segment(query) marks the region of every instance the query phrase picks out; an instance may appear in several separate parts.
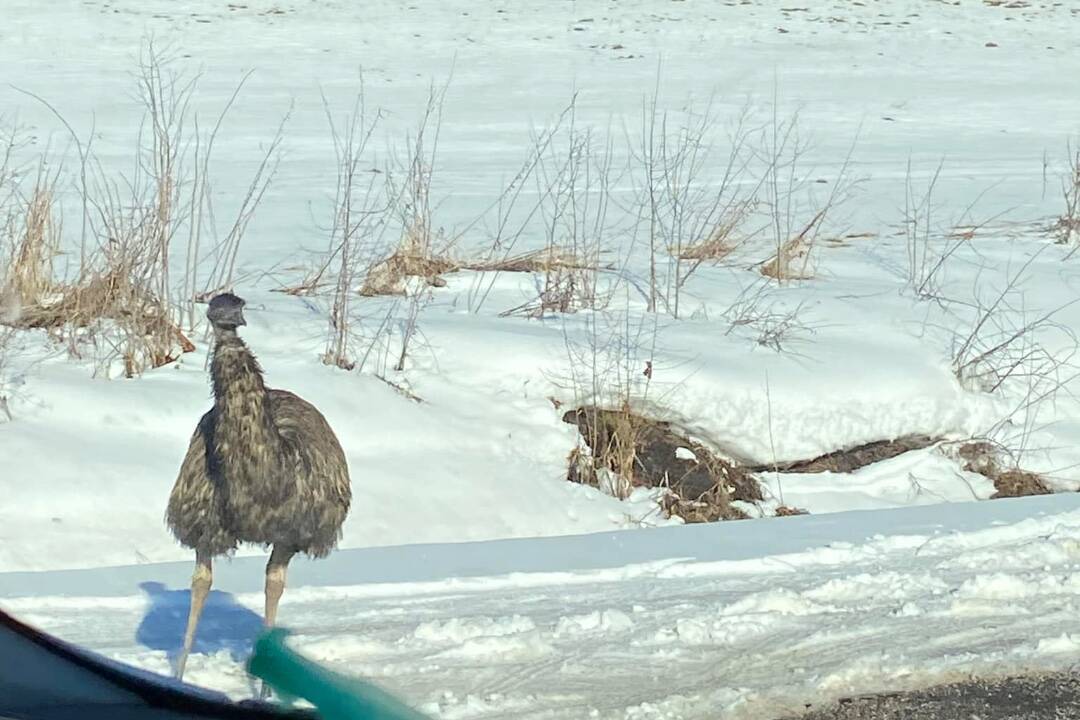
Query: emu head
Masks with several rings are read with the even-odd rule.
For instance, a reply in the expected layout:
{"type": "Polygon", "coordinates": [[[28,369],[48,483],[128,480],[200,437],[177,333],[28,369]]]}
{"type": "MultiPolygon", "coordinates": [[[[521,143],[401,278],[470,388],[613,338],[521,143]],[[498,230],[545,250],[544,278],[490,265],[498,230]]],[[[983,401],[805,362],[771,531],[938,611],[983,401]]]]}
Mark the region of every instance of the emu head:
{"type": "Polygon", "coordinates": [[[223,293],[214,297],[210,302],[207,312],[207,316],[216,331],[234,331],[239,326],[246,325],[242,310],[246,303],[243,299],[230,293],[223,293]]]}

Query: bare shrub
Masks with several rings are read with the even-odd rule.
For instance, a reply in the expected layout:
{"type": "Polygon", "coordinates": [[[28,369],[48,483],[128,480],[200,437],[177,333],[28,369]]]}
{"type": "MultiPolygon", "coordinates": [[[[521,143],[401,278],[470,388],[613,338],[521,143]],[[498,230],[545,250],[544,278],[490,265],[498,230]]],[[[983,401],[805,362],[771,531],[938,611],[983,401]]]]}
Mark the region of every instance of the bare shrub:
{"type": "Polygon", "coordinates": [[[804,316],[805,306],[803,301],[793,305],[776,297],[777,288],[767,280],[760,279],[742,290],[722,313],[722,317],[728,324],[725,335],[748,333],[750,339],[757,345],[768,348],[776,352],[793,352],[793,346],[815,330],[804,316]]]}
{"type": "MultiPolygon", "coordinates": [[[[235,218],[224,236],[214,243],[208,255],[212,262],[202,291],[187,296],[189,282],[191,288],[197,287],[201,262],[199,251],[205,216],[213,214],[209,199],[208,167],[213,143],[213,133],[206,145],[201,172],[197,171],[191,186],[202,190],[194,190],[190,211],[189,228],[192,234],[189,240],[189,268],[185,276],[184,299],[189,308],[221,292],[233,290],[236,280],[237,258],[247,227],[271,184],[278,168],[285,127],[291,116],[291,108],[281,121],[273,138],[265,151],[237,209],[235,218]]],[[[227,113],[234,99],[230,99],[218,121],[227,113]]],[[[198,141],[195,150],[195,157],[198,161],[198,141]]],[[[194,328],[194,320],[190,319],[190,326],[194,328]]],[[[196,122],[196,138],[199,129],[196,122]]]]}
{"type": "Polygon", "coordinates": [[[599,289],[599,274],[611,229],[608,217],[615,171],[610,137],[601,139],[589,129],[581,130],[576,125],[576,105],[572,102],[565,117],[565,130],[546,139],[542,153],[538,152],[534,178],[539,201],[537,214],[542,225],[545,248],[518,257],[506,256],[484,264],[502,271],[528,269],[538,274],[536,297],[501,314],[543,317],[549,314],[601,309],[608,302],[599,289]]]}
{"type": "Polygon", "coordinates": [[[935,233],[932,223],[934,192],[943,167],[943,160],[936,168],[921,195],[915,194],[911,160],[909,158],[905,178],[905,203],[903,223],[907,265],[907,284],[917,297],[925,298],[937,293],[939,288],[939,274],[947,261],[968,239],[960,237],[939,251],[934,243],[935,233]]]}
{"type": "Polygon", "coordinates": [[[431,89],[415,137],[408,142],[408,154],[380,172],[361,170],[362,163],[369,158],[368,145],[382,113],[367,111],[362,88],[340,131],[324,101],[337,156],[338,178],[330,247],[323,265],[298,288],[287,288],[286,292],[313,294],[327,278],[333,285],[328,339],[323,361],[348,370],[364,367],[371,358],[377,360],[376,374],[404,371],[412,342],[421,335],[418,322],[421,311],[432,297],[422,284],[444,286],[441,274],[459,269],[461,264],[449,259],[449,244],[441,233],[433,229],[431,186],[437,155],[439,129],[446,86],[431,89]],[[352,310],[354,294],[365,297],[405,296],[403,317],[398,315],[402,305],[395,298],[376,319],[377,328],[363,339],[365,319],[352,310]],[[391,337],[396,328],[399,344],[392,367],[389,360],[391,337]],[[386,242],[395,230],[398,234],[396,242],[386,242]]]}
{"type": "Polygon", "coordinates": [[[1028,270],[1040,253],[1035,253],[1014,273],[1009,276],[1002,288],[984,301],[977,286],[970,302],[960,304],[972,319],[967,329],[955,335],[952,362],[954,372],[963,386],[970,389],[993,393],[1011,380],[1040,380],[1054,376],[1076,352],[1077,342],[1072,330],[1056,320],[1058,314],[1076,300],[1032,316],[1024,306],[1024,295],[1020,286],[1028,270]],[[1049,332],[1067,339],[1073,349],[1066,355],[1048,349],[1040,337],[1049,332]]]}
{"type": "Polygon", "coordinates": [[[167,260],[170,228],[168,210],[155,205],[162,199],[157,187],[139,203],[119,195],[118,184],[102,184],[97,205],[96,235],[108,239],[87,257],[72,280],[59,279],[52,269],[52,256],[58,251],[59,234],[53,218],[52,191],[38,183],[27,202],[18,251],[11,264],[12,286],[21,304],[18,321],[20,327],[53,329],[65,338],[73,355],[81,354],[80,344],[100,340],[104,349],[102,363],[118,357],[123,361],[124,374],[130,377],[149,367],[157,367],[194,348],[175,323],[161,292],[168,275],[163,269],[167,260]],[[109,330],[119,331],[117,338],[109,337],[109,330]]]}
{"type": "Polygon", "coordinates": [[[523,204],[523,197],[529,197],[526,191],[555,140],[575,110],[576,97],[544,129],[534,134],[533,144],[521,166],[497,197],[479,216],[463,228],[462,234],[483,227],[487,235],[489,247],[475,259],[475,274],[467,296],[469,311],[478,313],[485,304],[496,281],[503,271],[514,271],[515,261],[523,255],[518,249],[518,243],[528,230],[546,200],[546,193],[542,188],[530,203],[523,204]]]}
{"type": "Polygon", "coordinates": [[[575,411],[564,413],[563,419],[578,426],[584,445],[573,459],[578,463],[581,477],[589,484],[600,487],[613,496],[626,499],[634,487],[634,468],[638,431],[643,425],[635,419],[644,415],[633,410],[649,403],[655,370],[653,363],[658,336],[657,313],[639,318],[636,324],[629,313],[602,312],[575,316],[574,325],[584,325],[585,335],[584,341],[567,326],[564,330],[566,371],[552,377],[553,382],[573,392],[575,411]]]}
{"type": "Polygon", "coordinates": [[[934,204],[934,193],[945,162],[939,162],[927,183],[925,191],[915,192],[911,161],[908,160],[905,179],[905,203],[903,225],[907,261],[906,278],[907,286],[918,300],[940,300],[950,260],[971,242],[984,227],[1009,211],[1004,210],[984,220],[978,221],[971,220],[974,210],[984,193],[980,193],[951,223],[940,224],[934,219],[938,211],[934,204]]]}
{"type": "Polygon", "coordinates": [[[434,286],[446,285],[439,276],[459,266],[448,258],[448,241],[434,226],[431,191],[436,165],[443,106],[447,84],[440,88],[430,87],[427,103],[413,139],[407,143],[408,155],[386,174],[388,196],[394,199],[394,210],[401,231],[397,245],[389,256],[373,264],[367,273],[360,294],[366,296],[406,294],[408,278],[417,277],[434,286]]]}
{"type": "Polygon", "coordinates": [[[351,304],[357,281],[371,264],[371,259],[386,228],[391,205],[379,183],[379,173],[365,172],[361,167],[366,157],[368,145],[380,118],[380,113],[368,111],[361,78],[361,87],[355,98],[351,111],[340,126],[335,122],[327,97],[322,98],[336,157],[337,180],[330,234],[330,245],[325,260],[317,271],[304,282],[305,292],[311,292],[318,288],[325,276],[337,274],[330,279],[333,289],[324,362],[345,369],[353,369],[356,353],[353,347],[351,304]]]}
{"type": "Polygon", "coordinates": [[[1057,236],[1057,242],[1064,244],[1070,244],[1075,240],[1080,240],[1080,148],[1074,149],[1070,143],[1067,147],[1067,154],[1068,162],[1066,175],[1062,179],[1062,190],[1064,205],[1064,209],[1053,228],[1057,236]]]}
{"type": "Polygon", "coordinates": [[[778,281],[809,279],[814,273],[811,254],[829,219],[852,194],[858,183],[848,175],[858,138],[856,134],[833,180],[828,183],[830,188],[824,199],[815,198],[815,183],[811,179],[812,169],[804,167],[804,158],[811,145],[800,133],[798,112],[785,119],[778,118],[777,99],[774,95],[772,122],[760,134],[755,146],[765,165],[763,188],[764,204],[773,246],[773,255],[758,267],[762,274],[778,281]]]}
{"type": "Polygon", "coordinates": [[[906,284],[916,299],[941,302],[944,298],[943,291],[951,261],[960,251],[971,246],[972,241],[986,228],[1013,210],[1006,207],[985,218],[975,219],[974,211],[990,188],[983,189],[958,215],[944,221],[936,220],[941,210],[935,206],[934,195],[945,161],[938,162],[923,191],[915,191],[912,166],[910,159],[907,164],[905,180],[905,202],[903,222],[903,232],[906,250],[906,284]]]}
{"type": "Polygon", "coordinates": [[[719,127],[710,99],[700,108],[688,103],[686,111],[677,115],[658,109],[659,83],[652,94],[643,101],[640,137],[636,142],[629,140],[632,161],[638,169],[638,216],[647,237],[649,258],[648,309],[652,313],[662,309],[679,318],[683,286],[694,272],[704,264],[724,259],[744,243],[753,232],[742,229],[757,208],[763,179],[750,183],[745,182],[754,156],[750,147],[749,108],[745,106],[728,132],[726,157],[721,160],[719,177],[715,176],[716,148],[712,137],[719,127]],[[672,263],[662,263],[664,250],[672,263]]]}
{"type": "Polygon", "coordinates": [[[4,115],[0,115],[0,210],[6,211],[18,187],[16,180],[19,169],[15,153],[25,146],[27,142],[20,127],[4,115]]]}
{"type": "Polygon", "coordinates": [[[144,110],[131,174],[118,174],[106,169],[92,152],[92,139],[84,143],[55,107],[35,94],[21,91],[43,104],[64,125],[78,151],[80,164],[77,186],[83,207],[78,268],[58,273],[50,262],[61,246],[60,229],[52,206],[60,171],[45,182],[41,173],[32,193],[22,202],[17,225],[22,238],[9,272],[22,303],[18,322],[23,327],[48,328],[65,339],[72,355],[94,354],[98,370],[108,373],[113,362],[120,360],[125,377],[171,362],[195,347],[180,327],[186,311],[190,328],[195,326],[194,303],[232,283],[239,242],[259,200],[268,187],[281,137],[281,129],[267,152],[229,233],[203,257],[198,242],[204,228],[213,233],[213,210],[209,207],[208,162],[217,128],[240,88],[234,93],[207,140],[203,138],[191,105],[198,76],[175,69],[169,53],[146,43],[138,59],[137,96],[144,110]],[[175,282],[172,276],[173,245],[186,225],[189,234],[184,277],[175,282]],[[206,261],[212,262],[207,289],[201,294],[195,291],[199,267],[206,261]],[[195,170],[188,171],[192,156],[195,170]]]}
{"type": "Polygon", "coordinates": [[[904,232],[907,249],[907,285],[917,299],[933,302],[945,314],[939,328],[951,338],[951,364],[954,375],[966,390],[997,394],[1011,403],[994,424],[980,433],[1010,458],[1007,471],[1021,473],[1020,465],[1043,415],[1060,391],[1079,375],[1072,361],[1080,346],[1072,328],[1059,319],[1061,312],[1076,302],[1072,300],[1041,311],[1029,308],[1024,285],[1029,281],[1029,271],[1045,248],[1035,251],[1017,270],[1007,271],[1002,285],[989,289],[980,267],[969,298],[946,292],[947,272],[984,228],[1009,210],[1004,210],[983,221],[970,220],[984,190],[963,211],[958,219],[944,225],[933,222],[933,193],[943,166],[939,163],[922,194],[914,193],[910,161],[907,170],[904,232]]]}
{"type": "Polygon", "coordinates": [[[938,303],[948,314],[945,330],[953,334],[952,368],[961,385],[971,391],[997,394],[1008,402],[995,423],[979,433],[1010,461],[1005,469],[1019,471],[1026,455],[1034,449],[1031,444],[1048,410],[1053,411],[1058,393],[1067,389],[1080,374],[1074,363],[1080,344],[1072,328],[1057,317],[1076,300],[1049,309],[1033,311],[1027,307],[1023,285],[1031,265],[1042,253],[1040,248],[1017,271],[1008,274],[1002,287],[986,295],[977,283],[970,301],[936,297],[938,303]]]}
{"type": "Polygon", "coordinates": [[[455,233],[447,233],[434,224],[431,191],[445,89],[433,88],[407,159],[386,172],[388,192],[401,236],[389,253],[369,264],[359,293],[364,296],[414,296],[409,290],[416,278],[417,296],[427,297],[424,287],[444,287],[443,275],[466,270],[476,273],[468,295],[470,311],[478,311],[484,303],[496,278],[505,271],[540,274],[537,299],[502,314],[540,315],[557,309],[565,312],[584,307],[593,307],[596,301],[596,272],[600,267],[611,170],[609,151],[598,148],[591,134],[573,130],[573,103],[560,115],[555,124],[537,136],[527,161],[495,201],[480,216],[455,233]],[[487,222],[488,214],[496,215],[488,250],[471,256],[455,251],[460,238],[487,222]],[[517,253],[516,244],[531,222],[540,216],[546,232],[545,248],[517,253]],[[519,217],[515,209],[529,180],[535,180],[537,201],[519,217]],[[566,149],[556,142],[563,125],[570,125],[566,149]]]}

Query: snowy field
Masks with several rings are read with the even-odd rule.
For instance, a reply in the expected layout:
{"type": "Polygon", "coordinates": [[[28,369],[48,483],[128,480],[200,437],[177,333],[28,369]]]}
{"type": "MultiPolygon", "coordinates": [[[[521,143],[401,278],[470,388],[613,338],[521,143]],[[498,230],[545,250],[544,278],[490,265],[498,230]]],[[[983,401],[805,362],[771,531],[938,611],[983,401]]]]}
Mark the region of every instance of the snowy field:
{"type": "MultiPolygon", "coordinates": [[[[226,238],[263,158],[274,173],[238,244],[231,286],[248,301],[245,335],[273,386],[296,391],[326,414],[349,458],[355,499],[338,553],[323,562],[297,562],[280,613],[304,652],[339,669],[373,677],[437,717],[770,717],[847,693],[924,684],[977,672],[1070,667],[1080,649],[1076,604],[1080,567],[1080,402],[1076,394],[1080,216],[1070,242],[1060,243],[1071,147],[1080,142],[1080,12],[1064,3],[891,2],[438,2],[5,2],[0,30],[0,132],[17,130],[9,181],[29,195],[43,157],[64,225],[54,272],[70,279],[78,264],[82,215],[79,149],[93,154],[92,173],[130,181],[148,132],[137,86],[150,39],[171,71],[193,79],[187,128],[203,142],[226,107],[205,168],[193,160],[206,146],[185,145],[186,169],[208,174],[206,248],[226,238]],[[358,163],[372,208],[407,181],[431,88],[441,97],[422,135],[430,230],[436,251],[463,261],[569,244],[599,268],[578,274],[595,294],[537,318],[513,309],[533,305],[551,272],[447,271],[435,287],[413,277],[406,296],[360,297],[350,285],[348,370],[325,364],[334,283],[290,295],[327,257],[341,165],[334,151],[362,87],[367,121],[377,120],[358,163]],[[762,472],[763,501],[739,505],[752,520],[689,526],[663,512],[660,489],[637,488],[627,500],[566,480],[568,456],[582,441],[562,413],[584,403],[633,408],[739,464],[776,467],[879,441],[928,436],[931,445],[846,473],[762,472]],[[994,482],[966,466],[956,449],[970,439],[998,446],[1002,467],[1038,474],[1055,496],[992,501],[994,482]],[[695,181],[683,195],[671,156],[661,179],[643,170],[647,133],[677,148],[700,127],[695,181]],[[670,253],[733,220],[724,257],[677,262],[670,253]],[[783,243],[808,228],[793,270],[779,281],[760,272],[783,243]],[[648,179],[666,200],[643,213],[648,179]],[[772,518],[780,505],[809,511],[809,516],[772,518]],[[566,167],[584,167],[569,188],[566,167]]],[[[163,527],[164,505],[197,418],[209,407],[207,333],[181,320],[196,349],[127,380],[105,333],[69,346],[43,330],[0,330],[0,606],[50,632],[143,667],[167,673],[183,630],[191,556],[163,527]]],[[[241,696],[250,692],[241,661],[259,622],[262,551],[249,547],[216,568],[215,589],[187,679],[241,696]]],[[[390,255],[404,230],[393,213],[360,243],[357,267],[390,255]]],[[[183,225],[169,255],[170,292],[178,304],[189,276],[183,225]]],[[[197,289],[208,283],[219,256],[203,249],[197,289]]],[[[24,311],[4,294],[2,319],[14,323],[24,311]]]]}

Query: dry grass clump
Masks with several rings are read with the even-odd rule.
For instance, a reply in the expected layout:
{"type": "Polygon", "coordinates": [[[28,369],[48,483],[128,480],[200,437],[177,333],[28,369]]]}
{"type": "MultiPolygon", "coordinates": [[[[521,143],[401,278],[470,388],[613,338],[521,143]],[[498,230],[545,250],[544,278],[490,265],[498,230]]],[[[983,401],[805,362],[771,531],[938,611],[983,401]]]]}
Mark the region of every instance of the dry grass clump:
{"type": "Polygon", "coordinates": [[[690,261],[717,261],[722,260],[732,254],[738,248],[737,244],[731,242],[726,234],[717,232],[710,236],[702,242],[675,249],[672,254],[679,260],[690,261]]]}
{"type": "Polygon", "coordinates": [[[617,411],[588,406],[569,411],[562,416],[565,422],[576,425],[589,451],[578,449],[571,453],[568,479],[598,487],[617,497],[626,498],[635,487],[661,487],[671,492],[664,502],[667,510],[690,522],[742,519],[747,516],[733,505],[733,501],[757,502],[762,500],[761,490],[755,478],[744,469],[719,457],[700,443],[678,434],[668,423],[643,417],[625,405],[617,411]]]}
{"type": "Polygon", "coordinates": [[[667,515],[681,518],[687,523],[705,523],[732,520],[748,519],[748,515],[730,504],[730,499],[727,494],[717,488],[692,499],[685,499],[674,493],[670,493],[661,500],[661,508],[667,515]]]}
{"type": "Polygon", "coordinates": [[[597,294],[597,274],[602,268],[597,258],[586,258],[577,250],[552,244],[543,249],[487,263],[469,265],[467,269],[483,271],[534,273],[543,277],[537,297],[523,304],[499,313],[504,317],[514,315],[538,318],[554,313],[571,313],[581,309],[595,309],[603,304],[597,294]]]}
{"type": "Polygon", "coordinates": [[[18,217],[12,219],[7,230],[11,239],[2,287],[8,302],[20,308],[40,298],[48,296],[53,290],[54,277],[53,260],[59,253],[60,227],[53,210],[54,193],[52,184],[38,182],[18,217]]]}
{"type": "Polygon", "coordinates": [[[964,469],[984,476],[992,481],[997,491],[990,499],[1052,494],[1052,491],[1041,477],[1034,473],[1022,470],[1014,465],[1010,467],[1003,464],[1001,460],[1004,454],[998,446],[986,441],[974,441],[963,444],[957,448],[956,453],[964,462],[964,469]]]}
{"type": "Polygon", "coordinates": [[[700,263],[723,260],[737,250],[746,241],[736,237],[737,232],[758,205],[755,197],[741,199],[724,208],[724,212],[714,220],[714,224],[704,237],[697,241],[679,243],[669,248],[670,254],[678,260],[687,261],[697,261],[682,277],[686,277],[696,269],[700,263]]]}
{"type": "Polygon", "coordinates": [[[104,251],[90,260],[91,265],[73,282],[56,281],[51,274],[51,255],[23,244],[9,267],[8,290],[18,310],[7,314],[6,325],[25,329],[44,329],[56,332],[67,341],[74,355],[79,355],[79,342],[94,340],[97,336],[112,347],[109,355],[118,355],[122,359],[125,376],[131,377],[149,368],[156,368],[174,361],[181,353],[194,351],[195,347],[173,320],[167,306],[151,291],[145,255],[104,251]],[[106,322],[119,332],[116,338],[108,338],[106,322]]]}
{"type": "Polygon", "coordinates": [[[368,270],[359,294],[366,297],[393,295],[407,295],[408,278],[421,278],[431,287],[443,287],[446,283],[441,275],[459,270],[461,266],[448,259],[411,253],[407,248],[400,248],[385,259],[376,263],[368,270]]]}
{"type": "Polygon", "coordinates": [[[55,296],[57,288],[54,272],[54,260],[60,253],[60,227],[54,211],[54,186],[40,177],[28,197],[14,196],[3,232],[4,265],[0,277],[0,293],[3,297],[4,311],[2,321],[8,326],[16,326],[24,322],[27,311],[55,296]]]}
{"type": "Polygon", "coordinates": [[[98,331],[104,330],[101,324],[108,320],[119,332],[119,339],[109,342],[122,361],[124,377],[133,377],[147,369],[160,367],[174,361],[183,353],[195,351],[195,346],[174,321],[167,307],[120,266],[108,268],[103,273],[90,275],[77,283],[60,286],[55,290],[55,301],[23,306],[19,326],[26,328],[41,328],[68,333],[69,344],[75,352],[79,331],[88,331],[88,340],[98,331]]]}
{"type": "MultiPolygon", "coordinates": [[[[536,273],[569,275],[575,271],[593,272],[599,269],[595,264],[569,250],[555,246],[507,257],[491,259],[456,259],[426,251],[409,235],[390,256],[372,265],[359,292],[363,296],[406,295],[409,278],[423,279],[430,287],[443,287],[446,283],[442,275],[465,271],[485,272],[536,273]]],[[[552,283],[553,287],[569,284],[557,281],[552,283]]]]}
{"type": "Polygon", "coordinates": [[[542,249],[490,261],[470,262],[463,265],[463,269],[478,271],[490,271],[520,273],[543,273],[555,271],[585,270],[590,271],[600,270],[596,263],[569,248],[553,245],[542,249]]]}
{"type": "Polygon", "coordinates": [[[168,363],[195,348],[180,326],[186,310],[189,331],[196,325],[195,304],[201,298],[232,287],[237,251],[245,229],[272,176],[281,135],[280,127],[242,201],[233,227],[219,240],[209,200],[209,161],[214,138],[243,81],[228,102],[211,131],[203,132],[191,104],[197,78],[172,69],[170,57],[149,43],[138,56],[137,95],[144,109],[130,172],[108,169],[92,151],[93,132],[84,140],[46,99],[23,93],[45,106],[66,129],[80,161],[76,173],[63,173],[64,158],[55,161],[46,150],[32,185],[14,169],[13,149],[25,147],[10,138],[0,146],[0,280],[4,309],[0,321],[18,329],[44,329],[65,342],[72,356],[93,355],[95,371],[109,373],[118,361],[128,377],[168,363]],[[83,209],[74,233],[62,232],[56,189],[63,182],[76,190],[83,209]],[[188,237],[183,277],[172,278],[174,245],[186,232],[188,237]],[[211,273],[204,291],[197,290],[199,269],[209,261],[211,273]],[[200,238],[205,234],[213,242],[201,251],[200,238]],[[70,249],[62,268],[54,260],[70,249]]]}
{"type": "Polygon", "coordinates": [[[50,330],[66,341],[73,356],[82,354],[81,346],[90,343],[105,347],[104,360],[121,359],[125,377],[174,361],[182,353],[194,350],[194,346],[176,324],[162,295],[167,240],[158,205],[113,213],[114,206],[104,202],[100,208],[106,239],[97,249],[84,256],[73,280],[62,279],[53,262],[60,255],[61,227],[55,203],[55,178],[40,174],[29,196],[19,200],[7,229],[9,247],[2,283],[6,306],[3,321],[13,328],[50,330]]]}
{"type": "Polygon", "coordinates": [[[811,279],[813,275],[810,265],[810,253],[813,247],[814,229],[825,216],[826,211],[823,207],[800,232],[782,243],[775,254],[760,266],[761,274],[777,280],[790,280],[811,279]]]}

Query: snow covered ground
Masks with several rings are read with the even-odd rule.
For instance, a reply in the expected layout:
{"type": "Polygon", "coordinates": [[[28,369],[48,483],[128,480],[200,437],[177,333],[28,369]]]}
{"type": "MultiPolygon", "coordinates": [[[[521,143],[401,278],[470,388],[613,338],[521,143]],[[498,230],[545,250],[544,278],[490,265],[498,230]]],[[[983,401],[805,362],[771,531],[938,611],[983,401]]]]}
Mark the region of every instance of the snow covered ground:
{"type": "MultiPolygon", "coordinates": [[[[69,250],[79,226],[75,155],[66,128],[32,93],[52,104],[110,172],[129,170],[142,116],[131,75],[148,36],[179,69],[202,72],[192,106],[208,124],[251,70],[215,141],[212,193],[221,235],[285,114],[280,165],[240,247],[237,292],[249,301],[245,334],[273,386],[291,389],[320,407],[343,442],[353,474],[355,502],[338,555],[319,563],[298,563],[281,611],[305,652],[350,672],[369,674],[442,717],[579,716],[582,704],[607,717],[702,717],[726,709],[759,717],[843,692],[923,682],[962,672],[1068,666],[1080,632],[1072,618],[1080,512],[1074,495],[985,503],[994,486],[935,445],[846,474],[768,473],[761,515],[784,503],[813,515],[692,528],[662,514],[651,491],[623,501],[566,481],[567,456],[580,439],[560,415],[576,402],[621,397],[730,457],[753,464],[782,463],[905,435],[992,439],[1058,491],[1080,488],[1080,403],[1074,391],[1079,261],[1046,230],[1064,209],[1059,187],[1069,141],[1080,129],[1080,12],[1063,4],[785,2],[329,2],[15,2],[4,4],[0,49],[2,121],[26,128],[25,161],[43,154],[66,173],[60,187],[69,250]],[[394,371],[411,307],[409,300],[356,299],[357,353],[373,348],[362,373],[324,366],[329,299],[273,292],[298,281],[326,247],[337,171],[322,95],[337,117],[351,108],[362,68],[366,104],[383,109],[366,167],[382,168],[407,145],[433,83],[447,83],[431,192],[434,218],[466,255],[491,245],[492,204],[576,92],[574,128],[611,136],[616,159],[631,169],[613,178],[601,286],[613,293],[599,310],[530,319],[499,314],[536,298],[538,276],[454,272],[420,304],[404,371],[394,371]],[[795,113],[806,148],[798,160],[793,227],[798,230],[844,177],[859,182],[830,216],[811,254],[812,279],[765,283],[756,267],[772,250],[758,238],[721,263],[701,265],[682,285],[679,312],[647,313],[648,257],[630,208],[637,189],[626,143],[640,131],[643,102],[657,86],[658,106],[682,123],[712,98],[715,152],[703,174],[707,186],[722,170],[725,134],[743,110],[762,129],[795,113]],[[906,194],[918,201],[933,181],[931,212],[905,227],[906,194]],[[977,378],[959,381],[954,367],[987,351],[977,378]],[[915,288],[942,256],[930,298],[915,288]],[[591,351],[602,372],[582,366],[591,351]]],[[[195,422],[209,404],[205,335],[198,331],[195,352],[133,380],[103,379],[92,348],[76,361],[39,331],[11,335],[0,359],[0,566],[0,605],[58,635],[162,672],[179,637],[190,556],[163,527],[164,504],[195,422]]],[[[189,679],[241,695],[247,687],[239,661],[256,627],[261,561],[248,549],[218,570],[218,596],[189,679]]],[[[540,214],[521,234],[519,251],[544,245],[540,214]]],[[[754,185],[761,159],[739,183],[754,185]]]]}
{"type": "MultiPolygon", "coordinates": [[[[295,563],[281,618],[293,629],[296,648],[333,668],[373,678],[437,717],[638,718],[774,717],[848,693],[909,687],[971,675],[1072,666],[1080,647],[1080,497],[1073,495],[937,506],[564,537],[342,551],[325,561],[295,563]]],[[[61,572],[0,574],[0,604],[28,622],[121,660],[167,674],[186,620],[188,563],[61,572]]],[[[220,591],[211,597],[187,679],[242,697],[252,690],[239,662],[260,627],[262,562],[244,558],[218,565],[215,578],[220,591]]]]}

